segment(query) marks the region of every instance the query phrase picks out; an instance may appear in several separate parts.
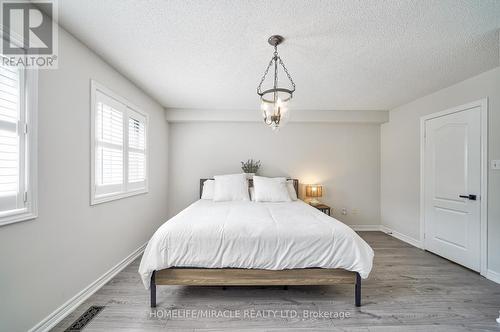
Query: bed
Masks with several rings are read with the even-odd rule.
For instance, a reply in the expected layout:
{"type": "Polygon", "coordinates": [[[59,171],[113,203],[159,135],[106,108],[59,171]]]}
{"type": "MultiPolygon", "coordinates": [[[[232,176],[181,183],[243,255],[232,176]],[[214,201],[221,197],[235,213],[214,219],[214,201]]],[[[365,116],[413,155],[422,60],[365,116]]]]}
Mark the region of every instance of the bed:
{"type": "MultiPolygon", "coordinates": [[[[156,307],[156,285],[240,286],[251,286],[256,285],[267,286],[355,284],[355,306],[361,306],[361,278],[367,278],[372,268],[373,252],[370,246],[349,227],[300,200],[280,203],[268,203],[248,201],[215,202],[200,199],[163,224],[155,233],[147,245],[140,265],[139,272],[146,289],[150,289],[151,307],[156,307]]],[[[298,181],[294,180],[294,189],[298,192],[298,181]]],[[[206,179],[200,179],[200,198],[202,185],[206,179]]]]}

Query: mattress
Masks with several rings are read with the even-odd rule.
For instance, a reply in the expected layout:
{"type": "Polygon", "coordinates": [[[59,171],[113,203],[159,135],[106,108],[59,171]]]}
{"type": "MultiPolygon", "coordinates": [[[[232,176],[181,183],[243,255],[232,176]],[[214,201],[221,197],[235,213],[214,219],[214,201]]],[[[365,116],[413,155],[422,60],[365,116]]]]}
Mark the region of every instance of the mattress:
{"type": "Polygon", "coordinates": [[[152,272],[170,267],[237,268],[280,270],[298,268],[339,268],[360,273],[361,278],[367,278],[372,268],[374,253],[371,247],[348,226],[301,201],[278,203],[267,203],[247,201],[214,202],[210,200],[198,200],[162,225],[154,234],[148,243],[141,261],[139,272],[145,287],[149,289],[152,272]]]}

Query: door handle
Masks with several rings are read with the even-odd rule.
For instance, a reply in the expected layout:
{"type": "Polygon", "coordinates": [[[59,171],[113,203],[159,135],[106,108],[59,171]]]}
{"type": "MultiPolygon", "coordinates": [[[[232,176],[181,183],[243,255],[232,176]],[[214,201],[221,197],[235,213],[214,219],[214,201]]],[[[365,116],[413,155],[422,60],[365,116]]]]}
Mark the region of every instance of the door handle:
{"type": "Polygon", "coordinates": [[[475,200],[477,199],[477,195],[470,194],[468,195],[459,195],[460,198],[465,198],[471,200],[475,200]]]}

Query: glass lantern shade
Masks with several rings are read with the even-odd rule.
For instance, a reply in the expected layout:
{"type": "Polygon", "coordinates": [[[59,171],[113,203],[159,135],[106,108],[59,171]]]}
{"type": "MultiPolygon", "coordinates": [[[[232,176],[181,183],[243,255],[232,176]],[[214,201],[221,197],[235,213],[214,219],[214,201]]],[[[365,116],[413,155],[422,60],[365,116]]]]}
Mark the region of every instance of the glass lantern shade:
{"type": "Polygon", "coordinates": [[[261,102],[261,109],[264,122],[273,130],[277,130],[285,125],[288,121],[290,117],[289,106],[290,102],[285,102],[278,98],[276,102],[271,102],[263,100],[261,102]]]}

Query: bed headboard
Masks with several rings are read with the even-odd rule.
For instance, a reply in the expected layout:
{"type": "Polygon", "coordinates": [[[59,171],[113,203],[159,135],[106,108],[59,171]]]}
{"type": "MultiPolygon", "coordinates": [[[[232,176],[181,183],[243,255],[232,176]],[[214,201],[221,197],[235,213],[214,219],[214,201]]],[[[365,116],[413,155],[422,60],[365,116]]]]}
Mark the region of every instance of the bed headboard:
{"type": "MultiPolygon", "coordinates": [[[[200,179],[199,196],[201,199],[203,187],[204,182],[208,180],[213,180],[213,178],[203,178],[205,179],[200,179]]],[[[299,194],[299,180],[297,179],[290,179],[293,180],[293,185],[297,195],[298,198],[299,194]]],[[[253,180],[251,179],[249,179],[249,186],[252,187],[253,187],[253,180]]]]}

